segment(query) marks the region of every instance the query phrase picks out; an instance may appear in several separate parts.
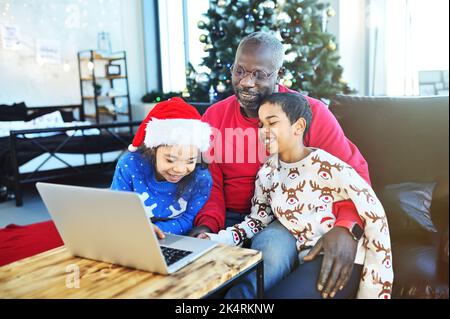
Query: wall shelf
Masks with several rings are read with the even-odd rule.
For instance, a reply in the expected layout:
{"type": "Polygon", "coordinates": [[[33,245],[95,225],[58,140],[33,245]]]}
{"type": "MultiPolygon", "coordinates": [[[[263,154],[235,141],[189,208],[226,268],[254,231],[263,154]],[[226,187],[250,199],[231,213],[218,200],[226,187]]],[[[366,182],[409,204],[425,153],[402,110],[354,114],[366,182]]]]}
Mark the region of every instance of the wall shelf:
{"type": "Polygon", "coordinates": [[[132,119],[126,56],[126,51],[115,52],[106,56],[94,50],[84,50],[78,52],[78,61],[81,99],[84,111],[87,117],[95,118],[96,123],[116,121],[121,120],[131,121],[132,119]],[[106,82],[109,82],[109,90],[115,90],[120,87],[119,94],[107,95],[101,93],[96,90],[99,86],[102,90],[106,82]],[[116,75],[107,75],[106,68],[112,65],[119,65],[120,74],[116,75]],[[114,107],[119,106],[116,111],[112,111],[100,103],[106,103],[107,100],[114,107]],[[87,110],[88,106],[92,106],[92,102],[94,105],[94,114],[90,114],[87,110]],[[121,83],[117,82],[114,80],[121,80],[121,83]]]}
{"type": "MultiPolygon", "coordinates": [[[[97,80],[101,80],[116,79],[127,79],[127,77],[122,75],[117,75],[119,76],[108,76],[96,77],[97,80]]],[[[84,77],[80,79],[84,81],[91,81],[94,79],[91,77],[84,77]]]]}
{"type": "Polygon", "coordinates": [[[126,98],[129,96],[127,95],[118,95],[112,96],[102,95],[98,95],[96,96],[83,96],[82,99],[91,100],[106,98],[112,99],[117,98],[126,98]]]}

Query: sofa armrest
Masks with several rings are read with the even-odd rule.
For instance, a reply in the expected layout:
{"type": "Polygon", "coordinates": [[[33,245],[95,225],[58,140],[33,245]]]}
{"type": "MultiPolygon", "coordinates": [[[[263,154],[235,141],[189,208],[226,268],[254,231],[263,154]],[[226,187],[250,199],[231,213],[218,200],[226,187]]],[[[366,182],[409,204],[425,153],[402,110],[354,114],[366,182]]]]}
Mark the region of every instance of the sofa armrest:
{"type": "Polygon", "coordinates": [[[447,226],[446,231],[442,234],[439,251],[439,261],[447,264],[447,268],[448,267],[449,261],[449,226],[447,226]]]}

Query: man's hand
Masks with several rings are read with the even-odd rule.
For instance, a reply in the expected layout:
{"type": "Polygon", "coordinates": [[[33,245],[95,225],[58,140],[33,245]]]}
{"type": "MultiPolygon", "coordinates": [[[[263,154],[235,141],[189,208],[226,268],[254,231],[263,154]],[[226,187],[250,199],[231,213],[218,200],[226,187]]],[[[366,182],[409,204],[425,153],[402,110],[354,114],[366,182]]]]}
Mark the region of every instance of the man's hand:
{"type": "Polygon", "coordinates": [[[357,250],[357,242],[346,228],[337,226],[333,228],[328,232],[322,236],[316,244],[307,255],[302,259],[305,261],[312,261],[323,249],[324,255],[318,282],[318,290],[322,292],[323,299],[329,296],[333,298],[338,290],[342,290],[345,286],[350,278],[352,271],[357,250]]]}
{"type": "Polygon", "coordinates": [[[211,229],[208,229],[210,228],[204,225],[200,225],[202,226],[194,227],[188,234],[188,236],[194,237],[198,237],[201,234],[207,232],[212,233],[211,229]]]}

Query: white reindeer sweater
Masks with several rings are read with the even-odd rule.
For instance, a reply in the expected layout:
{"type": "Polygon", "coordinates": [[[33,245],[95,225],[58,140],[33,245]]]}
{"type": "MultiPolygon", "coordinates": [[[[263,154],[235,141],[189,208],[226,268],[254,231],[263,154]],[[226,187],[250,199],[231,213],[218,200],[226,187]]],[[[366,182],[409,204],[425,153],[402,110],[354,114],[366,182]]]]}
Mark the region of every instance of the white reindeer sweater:
{"type": "Polygon", "coordinates": [[[297,240],[297,248],[301,259],[315,245],[319,238],[333,227],[336,218],[331,211],[333,202],[350,199],[354,202],[358,212],[365,225],[364,235],[359,242],[355,263],[364,265],[357,296],[359,298],[378,298],[387,299],[391,297],[393,277],[390,239],[386,216],[383,207],[372,189],[358,174],[352,167],[330,154],[320,149],[314,149],[307,157],[296,163],[282,163],[276,156],[270,157],[258,173],[255,184],[255,194],[252,200],[251,214],[245,217],[243,222],[221,231],[217,234],[208,234],[212,240],[231,245],[241,245],[246,238],[251,238],[269,224],[276,218],[288,229],[297,240]]]}

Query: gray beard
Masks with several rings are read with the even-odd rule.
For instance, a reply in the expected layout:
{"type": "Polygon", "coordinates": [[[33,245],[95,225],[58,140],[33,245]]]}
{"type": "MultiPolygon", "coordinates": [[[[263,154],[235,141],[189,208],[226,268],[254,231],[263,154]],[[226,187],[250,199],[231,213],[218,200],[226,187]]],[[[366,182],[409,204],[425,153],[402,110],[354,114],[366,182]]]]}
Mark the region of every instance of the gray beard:
{"type": "MultiPolygon", "coordinates": [[[[251,112],[258,112],[261,105],[261,103],[264,98],[262,98],[258,101],[257,102],[246,105],[241,102],[238,98],[238,95],[235,89],[233,87],[234,93],[235,95],[238,100],[240,107],[251,112]]],[[[273,92],[273,93],[277,93],[279,91],[279,87],[277,83],[273,92]]]]}
{"type": "Polygon", "coordinates": [[[258,111],[260,106],[260,102],[259,101],[251,104],[243,104],[243,103],[239,101],[241,107],[247,110],[252,111],[258,111]]]}

